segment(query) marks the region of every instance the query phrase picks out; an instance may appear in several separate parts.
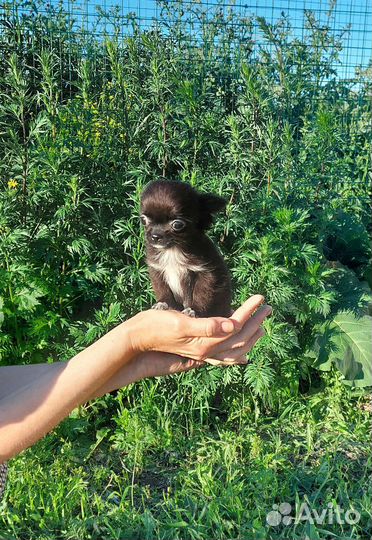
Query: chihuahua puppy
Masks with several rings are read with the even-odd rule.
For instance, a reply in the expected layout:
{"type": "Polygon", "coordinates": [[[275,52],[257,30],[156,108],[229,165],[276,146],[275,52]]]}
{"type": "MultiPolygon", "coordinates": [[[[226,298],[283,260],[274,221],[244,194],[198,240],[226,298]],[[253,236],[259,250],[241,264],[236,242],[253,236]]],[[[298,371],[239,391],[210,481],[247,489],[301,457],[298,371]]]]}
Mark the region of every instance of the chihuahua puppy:
{"type": "Polygon", "coordinates": [[[187,315],[200,317],[217,316],[229,317],[231,313],[231,286],[229,272],[221,255],[206,233],[215,213],[225,208],[227,201],[213,194],[198,193],[191,185],[179,181],[157,180],[149,184],[143,192],[141,199],[141,220],[145,229],[147,260],[150,277],[157,301],[154,309],[173,309],[181,311],[187,315]]]}

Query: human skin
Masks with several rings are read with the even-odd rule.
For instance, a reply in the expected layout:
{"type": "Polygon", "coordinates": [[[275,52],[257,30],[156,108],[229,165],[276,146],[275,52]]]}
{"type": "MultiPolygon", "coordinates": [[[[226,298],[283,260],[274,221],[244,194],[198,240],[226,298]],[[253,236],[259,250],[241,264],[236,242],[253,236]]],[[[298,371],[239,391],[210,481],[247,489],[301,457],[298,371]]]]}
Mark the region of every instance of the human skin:
{"type": "Polygon", "coordinates": [[[176,373],[204,365],[206,359],[221,360],[232,365],[247,362],[246,355],[264,332],[260,325],[271,312],[270,306],[261,306],[264,300],[262,296],[256,295],[249,299],[228,318],[219,317],[194,319],[175,311],[145,311],[122,323],[67,362],[18,366],[0,367],[0,464],[33,444],[54,427],[76,407],[94,398],[144,378],[176,373]]]}

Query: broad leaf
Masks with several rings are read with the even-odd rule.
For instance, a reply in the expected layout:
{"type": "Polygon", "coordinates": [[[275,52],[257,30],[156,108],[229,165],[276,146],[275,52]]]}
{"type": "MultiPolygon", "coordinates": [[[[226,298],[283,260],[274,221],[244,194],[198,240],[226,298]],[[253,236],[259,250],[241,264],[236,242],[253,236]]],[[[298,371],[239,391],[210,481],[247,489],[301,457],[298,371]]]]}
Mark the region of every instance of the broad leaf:
{"type": "Polygon", "coordinates": [[[328,282],[337,293],[337,297],[333,311],[334,313],[342,311],[350,311],[360,316],[372,313],[372,294],[371,289],[367,281],[360,281],[354,272],[347,267],[343,265],[338,261],[328,263],[328,266],[334,271],[328,282]]]}
{"type": "Polygon", "coordinates": [[[367,230],[363,223],[359,221],[356,217],[340,210],[330,223],[328,233],[324,243],[324,252],[327,259],[338,261],[349,266],[354,267],[368,262],[368,257],[370,242],[367,230]]]}
{"type": "Polygon", "coordinates": [[[345,377],[344,382],[349,385],[360,387],[372,386],[372,317],[368,315],[359,317],[349,311],[340,311],[324,328],[324,333],[316,339],[315,350],[317,353],[317,365],[321,370],[328,371],[333,363],[345,377]]]}

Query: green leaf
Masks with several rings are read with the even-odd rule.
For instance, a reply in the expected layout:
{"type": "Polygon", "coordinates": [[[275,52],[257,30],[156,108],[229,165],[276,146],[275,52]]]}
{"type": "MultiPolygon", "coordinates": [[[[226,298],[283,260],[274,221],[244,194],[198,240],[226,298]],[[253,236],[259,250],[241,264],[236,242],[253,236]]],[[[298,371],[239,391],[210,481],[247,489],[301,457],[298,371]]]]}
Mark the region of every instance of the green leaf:
{"type": "Polygon", "coordinates": [[[328,235],[325,239],[324,246],[324,253],[328,260],[339,261],[344,264],[353,267],[360,264],[366,264],[368,261],[368,255],[370,248],[370,244],[369,235],[367,230],[363,223],[354,216],[340,210],[330,223],[328,235]]]}
{"type": "Polygon", "coordinates": [[[0,296],[0,329],[2,325],[4,320],[3,304],[3,300],[0,296]]]}
{"type": "Polygon", "coordinates": [[[369,284],[365,281],[360,281],[354,272],[337,261],[330,263],[333,272],[328,282],[337,293],[337,298],[333,308],[334,313],[341,311],[351,311],[357,315],[362,316],[366,314],[371,314],[372,298],[372,292],[369,284]]]}
{"type": "Polygon", "coordinates": [[[43,296],[43,292],[39,289],[36,288],[32,289],[26,288],[22,288],[17,294],[16,298],[19,308],[24,311],[29,312],[33,311],[36,306],[40,304],[39,298],[43,296]]]}
{"type": "Polygon", "coordinates": [[[345,377],[344,382],[351,386],[361,387],[372,386],[372,317],[368,315],[358,316],[349,311],[341,311],[325,326],[323,335],[318,337],[316,341],[315,348],[318,352],[317,357],[317,366],[324,371],[328,371],[333,363],[338,368],[345,377]]]}

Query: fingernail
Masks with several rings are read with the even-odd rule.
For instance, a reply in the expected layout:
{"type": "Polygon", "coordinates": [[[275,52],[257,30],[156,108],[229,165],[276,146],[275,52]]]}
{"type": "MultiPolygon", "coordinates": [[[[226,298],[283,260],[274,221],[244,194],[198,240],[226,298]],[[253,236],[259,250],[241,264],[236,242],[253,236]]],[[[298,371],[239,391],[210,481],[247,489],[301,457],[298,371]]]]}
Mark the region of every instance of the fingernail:
{"type": "Polygon", "coordinates": [[[227,334],[232,332],[234,329],[234,324],[232,321],[228,320],[227,321],[223,321],[221,325],[222,332],[227,334]]]}

